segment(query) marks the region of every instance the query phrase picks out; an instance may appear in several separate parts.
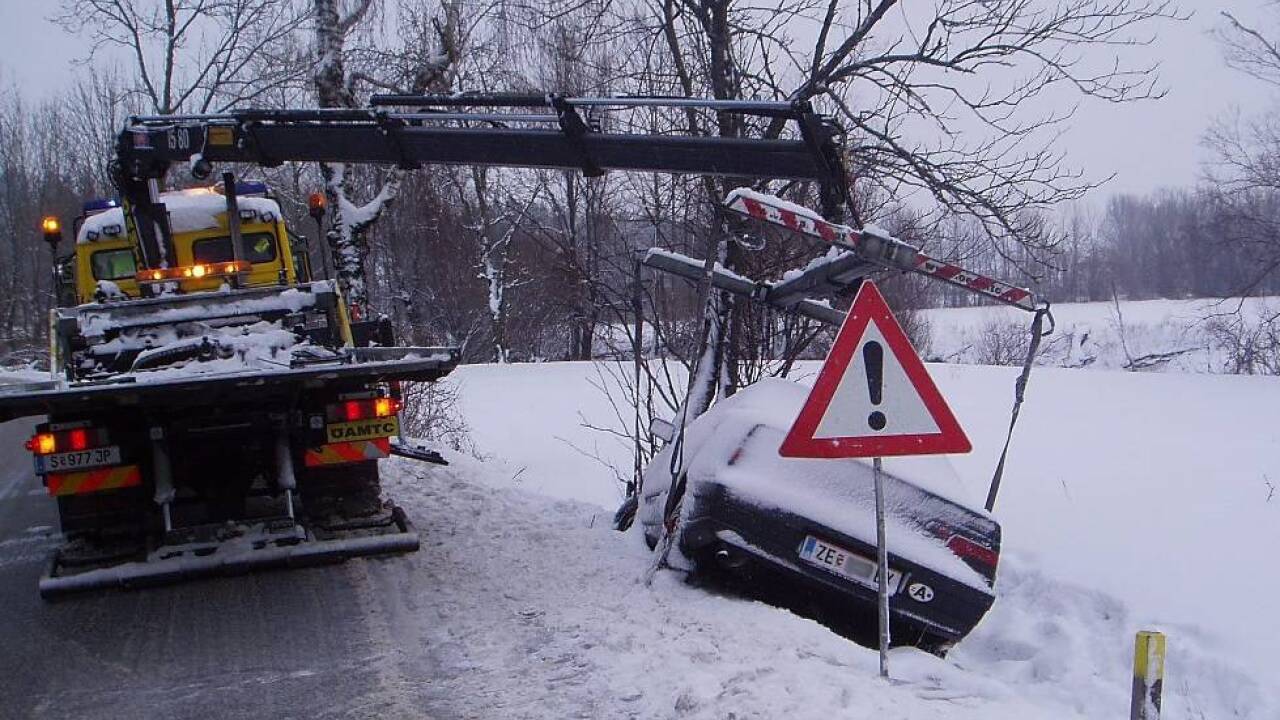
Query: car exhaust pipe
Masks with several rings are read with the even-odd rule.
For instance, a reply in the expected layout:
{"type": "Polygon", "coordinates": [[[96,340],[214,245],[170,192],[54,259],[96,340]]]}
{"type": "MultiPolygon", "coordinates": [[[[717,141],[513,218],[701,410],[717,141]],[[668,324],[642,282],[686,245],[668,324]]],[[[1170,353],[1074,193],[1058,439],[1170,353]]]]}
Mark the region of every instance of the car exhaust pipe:
{"type": "Polygon", "coordinates": [[[721,546],[714,554],[715,559],[720,566],[729,570],[740,570],[748,564],[749,560],[748,556],[735,548],[727,546],[721,546]]]}

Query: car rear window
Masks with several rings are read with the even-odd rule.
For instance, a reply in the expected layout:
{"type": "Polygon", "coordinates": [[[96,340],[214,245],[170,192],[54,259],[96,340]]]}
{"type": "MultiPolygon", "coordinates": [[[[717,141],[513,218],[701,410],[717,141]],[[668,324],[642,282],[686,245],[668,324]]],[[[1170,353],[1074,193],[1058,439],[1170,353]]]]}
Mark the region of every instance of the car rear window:
{"type": "MultiPolygon", "coordinates": [[[[252,263],[262,263],[271,262],[276,259],[276,237],[272,233],[260,232],[243,234],[244,259],[252,263]]],[[[227,262],[233,259],[231,240],[229,236],[201,239],[193,243],[192,251],[196,263],[214,263],[227,262]]]]}
{"type": "Polygon", "coordinates": [[[97,280],[114,280],[134,277],[136,272],[135,260],[131,249],[122,248],[120,249],[96,251],[91,256],[91,267],[93,276],[97,280]]]}

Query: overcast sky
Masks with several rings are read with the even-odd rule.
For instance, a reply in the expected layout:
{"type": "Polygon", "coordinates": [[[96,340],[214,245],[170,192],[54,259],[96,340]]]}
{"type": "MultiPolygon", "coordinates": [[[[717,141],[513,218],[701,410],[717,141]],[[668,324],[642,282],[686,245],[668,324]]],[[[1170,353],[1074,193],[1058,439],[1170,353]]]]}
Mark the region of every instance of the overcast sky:
{"type": "MultiPolygon", "coordinates": [[[[1265,86],[1228,69],[1208,31],[1219,21],[1218,10],[1230,7],[1246,18],[1264,19],[1261,9],[1267,0],[1241,0],[1222,2],[1183,0],[1183,6],[1196,12],[1189,22],[1164,25],[1154,46],[1149,49],[1152,59],[1162,63],[1162,77],[1170,92],[1162,101],[1119,106],[1097,103],[1082,106],[1062,143],[1071,163],[1096,179],[1115,173],[1116,178],[1103,189],[1102,196],[1117,192],[1146,192],[1162,187],[1191,185],[1198,179],[1204,153],[1199,140],[1213,119],[1237,107],[1247,114],[1268,108],[1274,96],[1265,86]]],[[[57,4],[41,0],[0,0],[0,80],[17,83],[30,98],[63,90],[74,78],[73,60],[85,54],[83,41],[67,34],[45,18],[57,4]]]]}

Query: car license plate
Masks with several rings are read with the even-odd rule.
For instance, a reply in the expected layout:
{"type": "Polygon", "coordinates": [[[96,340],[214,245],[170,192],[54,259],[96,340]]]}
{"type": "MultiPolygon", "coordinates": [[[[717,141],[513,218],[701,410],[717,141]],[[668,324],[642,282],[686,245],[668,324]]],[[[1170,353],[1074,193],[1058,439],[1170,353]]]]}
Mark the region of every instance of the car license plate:
{"type": "MultiPolygon", "coordinates": [[[[874,561],[835,545],[808,535],[800,548],[799,557],[806,562],[843,577],[873,586],[877,584],[877,565],[874,561]]],[[[901,580],[901,572],[890,569],[888,573],[888,587],[890,594],[897,593],[901,580]]]]}
{"type": "Polygon", "coordinates": [[[101,466],[117,465],[121,463],[121,452],[119,446],[107,446],[88,450],[59,453],[37,457],[37,473],[52,473],[65,472],[101,466]]]}

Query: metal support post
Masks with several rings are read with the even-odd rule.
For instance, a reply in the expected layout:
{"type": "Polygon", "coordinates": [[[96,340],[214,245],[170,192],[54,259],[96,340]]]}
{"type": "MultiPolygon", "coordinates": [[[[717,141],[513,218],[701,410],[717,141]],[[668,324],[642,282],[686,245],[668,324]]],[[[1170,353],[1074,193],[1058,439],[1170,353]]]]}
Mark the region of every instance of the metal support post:
{"type": "Polygon", "coordinates": [[[295,515],[292,494],[296,486],[296,478],[289,438],[288,428],[282,425],[278,431],[275,445],[277,466],[277,484],[283,490],[286,503],[286,511],[289,519],[295,519],[295,515]]]}
{"type": "Polygon", "coordinates": [[[161,506],[165,532],[171,532],[173,528],[171,514],[171,504],[176,494],[173,483],[172,467],[162,427],[152,427],[150,431],[155,488],[154,501],[161,506]]]}
{"type": "Polygon", "coordinates": [[[879,645],[879,673],[882,678],[888,678],[888,649],[890,641],[888,577],[888,555],[886,541],[886,528],[882,468],[882,459],[876,456],[873,460],[877,534],[877,558],[879,645]]]}

